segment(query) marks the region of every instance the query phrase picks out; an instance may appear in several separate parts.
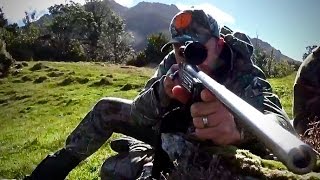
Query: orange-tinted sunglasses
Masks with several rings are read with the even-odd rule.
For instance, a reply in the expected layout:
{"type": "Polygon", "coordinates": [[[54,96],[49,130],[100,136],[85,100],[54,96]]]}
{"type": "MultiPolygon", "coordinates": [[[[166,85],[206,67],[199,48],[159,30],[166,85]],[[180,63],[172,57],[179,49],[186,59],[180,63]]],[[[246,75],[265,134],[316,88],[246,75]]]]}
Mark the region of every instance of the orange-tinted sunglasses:
{"type": "Polygon", "coordinates": [[[188,12],[184,12],[176,16],[174,24],[176,29],[178,29],[178,30],[186,28],[191,24],[192,20],[192,14],[188,12]]]}

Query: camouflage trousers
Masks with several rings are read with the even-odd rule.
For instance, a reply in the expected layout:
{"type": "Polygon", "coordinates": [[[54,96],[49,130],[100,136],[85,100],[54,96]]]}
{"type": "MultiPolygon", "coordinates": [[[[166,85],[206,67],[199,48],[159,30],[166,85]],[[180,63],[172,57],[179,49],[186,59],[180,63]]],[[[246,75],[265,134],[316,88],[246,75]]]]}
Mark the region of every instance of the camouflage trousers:
{"type": "Polygon", "coordinates": [[[108,97],[99,100],[96,104],[69,136],[67,137],[65,148],[74,155],[81,160],[85,159],[95,152],[109,139],[113,132],[120,133],[138,139],[139,141],[132,139],[129,140],[129,146],[135,144],[131,142],[142,145],[129,149],[127,146],[127,150],[119,149],[120,153],[117,155],[106,160],[102,166],[100,172],[101,179],[134,179],[138,176],[144,164],[151,161],[152,153],[153,155],[151,146],[153,146],[155,141],[155,131],[153,130],[151,125],[143,127],[137,125],[136,121],[130,115],[132,101],[124,99],[108,97]]]}

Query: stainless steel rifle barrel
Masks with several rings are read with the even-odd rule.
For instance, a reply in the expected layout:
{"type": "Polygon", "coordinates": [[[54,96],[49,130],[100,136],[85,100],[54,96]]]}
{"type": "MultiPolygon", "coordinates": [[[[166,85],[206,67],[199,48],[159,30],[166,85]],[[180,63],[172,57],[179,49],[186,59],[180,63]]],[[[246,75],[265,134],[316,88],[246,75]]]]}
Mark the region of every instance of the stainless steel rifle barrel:
{"type": "Polygon", "coordinates": [[[185,64],[185,70],[186,70],[195,77],[199,79],[207,89],[213,93],[222,103],[234,113],[245,126],[249,128],[253,135],[255,135],[259,140],[263,142],[268,149],[270,149],[275,156],[286,165],[289,170],[297,174],[304,174],[312,171],[316,163],[316,155],[312,148],[308,145],[299,139],[299,138],[283,128],[278,124],[252,106],[229,90],[222,85],[217,82],[202,71],[198,71],[191,66],[192,65],[185,64]]]}

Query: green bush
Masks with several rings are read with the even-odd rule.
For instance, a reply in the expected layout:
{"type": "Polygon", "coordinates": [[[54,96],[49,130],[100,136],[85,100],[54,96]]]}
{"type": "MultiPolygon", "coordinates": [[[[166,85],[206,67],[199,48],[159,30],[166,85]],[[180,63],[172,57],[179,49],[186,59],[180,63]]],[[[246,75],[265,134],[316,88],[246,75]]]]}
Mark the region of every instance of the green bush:
{"type": "Polygon", "coordinates": [[[129,65],[138,67],[142,67],[146,65],[147,65],[148,62],[146,56],[144,52],[139,52],[137,56],[134,58],[128,61],[127,61],[126,65],[129,65]]]}
{"type": "Polygon", "coordinates": [[[66,59],[74,61],[85,61],[86,59],[85,51],[81,43],[77,40],[72,40],[69,45],[68,50],[66,57],[66,59]]]}
{"type": "Polygon", "coordinates": [[[7,32],[6,35],[8,35],[5,40],[7,44],[7,49],[10,53],[14,59],[21,61],[32,61],[35,57],[35,53],[34,51],[35,47],[35,43],[40,33],[40,29],[33,25],[31,25],[26,28],[22,29],[19,33],[14,35],[13,33],[7,32]]]}
{"type": "Polygon", "coordinates": [[[161,48],[169,41],[167,37],[162,33],[157,33],[159,34],[154,34],[149,36],[148,39],[147,46],[144,52],[148,63],[154,63],[159,64],[165,56],[169,53],[171,49],[169,48],[163,50],[165,51],[161,52],[161,48]]]}
{"type": "Polygon", "coordinates": [[[267,53],[260,49],[256,49],[254,53],[253,58],[255,64],[262,69],[265,74],[267,78],[278,78],[286,76],[293,73],[296,69],[295,70],[296,66],[295,65],[291,63],[291,65],[288,61],[279,59],[275,59],[272,54],[271,52],[271,55],[268,55],[267,53]]]}

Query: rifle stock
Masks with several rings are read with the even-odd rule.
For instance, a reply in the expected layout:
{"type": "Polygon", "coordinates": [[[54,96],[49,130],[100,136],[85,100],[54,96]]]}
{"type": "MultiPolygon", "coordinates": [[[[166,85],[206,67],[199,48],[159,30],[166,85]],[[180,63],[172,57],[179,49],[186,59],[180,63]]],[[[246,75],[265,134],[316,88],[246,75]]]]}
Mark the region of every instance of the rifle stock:
{"type": "Polygon", "coordinates": [[[199,88],[201,84],[215,95],[219,101],[221,101],[239,120],[242,123],[251,130],[252,134],[256,136],[278,159],[286,165],[289,170],[297,174],[304,174],[312,171],[316,163],[316,155],[311,147],[300,140],[299,138],[283,128],[269,117],[265,115],[261,112],[239,97],[219,83],[203,72],[198,70],[196,66],[185,63],[181,63],[179,69],[179,77],[181,80],[184,87],[191,92],[198,91],[195,93],[199,93],[199,88]]]}

